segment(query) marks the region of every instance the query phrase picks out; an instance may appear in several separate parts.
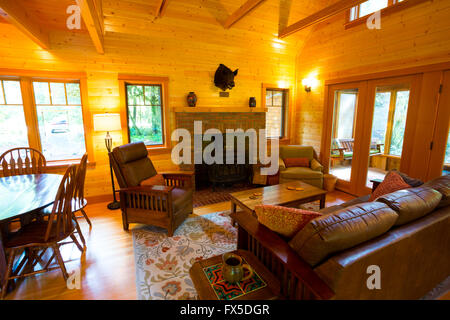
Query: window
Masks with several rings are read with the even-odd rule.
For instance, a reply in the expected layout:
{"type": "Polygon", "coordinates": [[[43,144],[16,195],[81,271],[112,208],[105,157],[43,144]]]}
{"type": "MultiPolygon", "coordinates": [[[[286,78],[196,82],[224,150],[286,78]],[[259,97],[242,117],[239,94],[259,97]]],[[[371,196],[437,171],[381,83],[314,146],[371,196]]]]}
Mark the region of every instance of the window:
{"type": "Polygon", "coordinates": [[[162,145],[164,144],[163,130],[162,103],[162,94],[161,85],[144,85],[126,84],[127,102],[128,126],[130,143],[131,142],[143,141],[147,146],[162,145]]]}
{"type": "Polygon", "coordinates": [[[448,138],[447,140],[445,156],[444,161],[444,166],[443,175],[450,175],[450,130],[449,133],[448,138]]]}
{"type": "Polygon", "coordinates": [[[369,0],[351,8],[348,15],[348,22],[358,21],[358,20],[376,12],[381,10],[381,14],[386,14],[400,10],[409,7],[428,0],[417,1],[401,0],[369,0]]]}
{"type": "Polygon", "coordinates": [[[273,89],[265,88],[265,107],[267,108],[266,117],[266,122],[267,138],[286,138],[286,121],[288,98],[288,89],[273,89]]]}
{"type": "Polygon", "coordinates": [[[33,87],[39,131],[42,150],[47,160],[63,160],[80,159],[86,151],[81,102],[80,84],[76,82],[59,82],[33,81],[33,87]]]}
{"type": "Polygon", "coordinates": [[[168,121],[168,83],[169,79],[165,77],[157,77],[119,74],[119,81],[122,103],[123,135],[128,137],[128,142],[136,142],[140,141],[144,142],[148,149],[157,152],[157,150],[164,151],[170,147],[170,135],[168,121]]]}
{"type": "Polygon", "coordinates": [[[66,161],[79,160],[88,149],[91,161],[93,160],[92,143],[88,143],[85,138],[86,125],[85,120],[89,121],[83,112],[82,101],[82,83],[85,79],[85,74],[78,73],[69,75],[80,76],[81,80],[62,80],[68,77],[69,73],[50,73],[34,71],[16,70],[17,74],[9,74],[9,70],[0,70],[0,110],[0,153],[15,147],[30,147],[41,151],[50,165],[52,161],[66,161]]]}
{"type": "Polygon", "coordinates": [[[354,131],[355,112],[357,97],[357,92],[347,91],[337,91],[336,109],[335,128],[335,138],[340,139],[352,139],[354,131]]]}
{"type": "Polygon", "coordinates": [[[406,124],[410,90],[405,88],[383,87],[378,87],[375,97],[374,114],[373,118],[372,131],[371,150],[376,150],[384,154],[401,157],[402,153],[405,128],[406,124]]]}
{"type": "Polygon", "coordinates": [[[24,112],[20,81],[14,80],[0,80],[0,155],[10,149],[17,147],[29,147],[28,141],[27,128],[24,112]]]}

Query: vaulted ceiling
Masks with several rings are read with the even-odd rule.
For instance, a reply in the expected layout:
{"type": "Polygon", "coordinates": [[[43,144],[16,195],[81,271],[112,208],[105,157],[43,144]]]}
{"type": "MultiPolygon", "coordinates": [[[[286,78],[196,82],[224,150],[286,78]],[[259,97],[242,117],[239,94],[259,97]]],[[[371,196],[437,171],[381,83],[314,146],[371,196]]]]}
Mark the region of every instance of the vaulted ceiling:
{"type": "MultiPolygon", "coordinates": [[[[178,37],[187,38],[204,34],[205,40],[223,42],[232,41],[234,37],[247,37],[249,41],[271,39],[278,36],[279,32],[289,25],[314,13],[337,1],[335,0],[254,0],[250,1],[244,0],[0,0],[0,9],[3,4],[13,3],[18,8],[23,9],[27,19],[33,22],[43,32],[47,34],[57,31],[63,31],[79,33],[91,33],[93,27],[83,21],[79,30],[68,30],[66,22],[70,14],[66,11],[68,7],[77,3],[92,3],[98,8],[99,18],[103,28],[100,32],[107,42],[110,33],[137,36],[143,41],[156,37],[176,38],[178,37]],[[211,39],[208,30],[222,28],[229,25],[230,21],[235,23],[230,26],[229,32],[224,33],[223,39],[211,39]],[[241,16],[243,19],[232,19],[241,16]]],[[[288,41],[296,46],[300,45],[310,32],[306,30],[295,34],[288,41]]],[[[93,39],[98,52],[102,53],[98,46],[93,39]]],[[[3,23],[9,23],[3,18],[3,23]]]]}

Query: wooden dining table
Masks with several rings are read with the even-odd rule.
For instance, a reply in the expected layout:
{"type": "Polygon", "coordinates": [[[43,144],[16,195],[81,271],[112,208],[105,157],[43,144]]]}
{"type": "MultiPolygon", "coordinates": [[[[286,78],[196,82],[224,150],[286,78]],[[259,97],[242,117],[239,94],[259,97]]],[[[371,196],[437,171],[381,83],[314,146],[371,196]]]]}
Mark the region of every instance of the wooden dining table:
{"type": "Polygon", "coordinates": [[[3,245],[3,234],[9,222],[18,218],[24,218],[29,215],[37,212],[53,203],[63,176],[56,174],[32,174],[28,175],[24,175],[5,177],[0,177],[0,283],[3,283],[6,270],[6,257],[3,245]]]}

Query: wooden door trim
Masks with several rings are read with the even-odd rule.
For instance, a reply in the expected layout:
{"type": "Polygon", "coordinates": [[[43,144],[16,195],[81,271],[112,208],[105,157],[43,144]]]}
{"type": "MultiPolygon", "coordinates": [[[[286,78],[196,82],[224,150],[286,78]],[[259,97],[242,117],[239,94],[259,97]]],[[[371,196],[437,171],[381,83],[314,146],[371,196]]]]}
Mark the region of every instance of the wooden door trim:
{"type": "MultiPolygon", "coordinates": [[[[349,89],[358,89],[358,95],[355,110],[355,138],[358,133],[358,129],[362,130],[357,122],[359,110],[364,109],[365,102],[361,101],[361,97],[366,97],[367,81],[359,81],[348,83],[325,86],[325,104],[323,122],[323,129],[321,148],[321,157],[320,155],[321,162],[324,166],[325,172],[329,172],[330,166],[330,157],[333,125],[334,113],[334,104],[335,106],[334,95],[335,91],[349,89]]],[[[338,179],[336,187],[338,189],[351,194],[356,194],[356,189],[351,182],[354,180],[356,175],[355,166],[358,167],[358,159],[352,159],[352,171],[350,181],[347,181],[338,179]]],[[[354,147],[354,152],[359,148],[355,142],[354,147]]]]}
{"type": "Polygon", "coordinates": [[[442,175],[442,169],[444,165],[446,148],[450,126],[450,108],[448,107],[450,104],[450,69],[443,72],[441,84],[442,88],[442,92],[440,92],[438,99],[438,106],[436,111],[435,124],[432,140],[433,146],[432,150],[430,150],[430,159],[427,171],[426,180],[434,179],[442,175]]]}
{"type": "MultiPolygon", "coordinates": [[[[429,72],[441,71],[450,69],[450,61],[441,63],[424,65],[406,68],[396,69],[373,73],[363,74],[357,74],[349,77],[333,78],[325,80],[325,86],[330,85],[338,84],[342,84],[350,82],[354,82],[370,80],[391,78],[407,76],[417,74],[421,74],[429,72]]],[[[349,69],[348,71],[342,71],[342,73],[352,73],[349,69]]]]}

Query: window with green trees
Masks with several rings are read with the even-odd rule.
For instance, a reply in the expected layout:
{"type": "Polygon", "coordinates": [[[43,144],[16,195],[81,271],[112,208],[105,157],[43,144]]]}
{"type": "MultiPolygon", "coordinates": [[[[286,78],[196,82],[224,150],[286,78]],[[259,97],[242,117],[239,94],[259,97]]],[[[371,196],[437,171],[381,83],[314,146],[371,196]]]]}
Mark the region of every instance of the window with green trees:
{"type": "Polygon", "coordinates": [[[163,111],[162,90],[161,85],[126,84],[127,110],[129,136],[130,142],[143,141],[147,146],[164,145],[163,111]]]}
{"type": "Polygon", "coordinates": [[[409,89],[403,88],[385,88],[377,88],[375,99],[373,123],[372,126],[372,145],[380,145],[381,153],[401,157],[403,146],[404,135],[406,124],[409,100],[409,89]]]}

